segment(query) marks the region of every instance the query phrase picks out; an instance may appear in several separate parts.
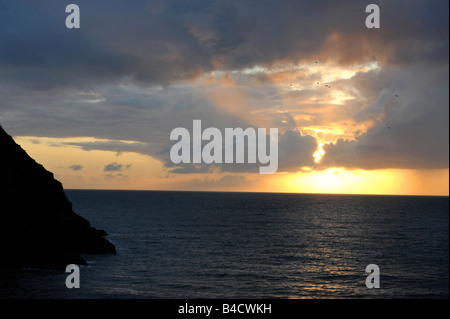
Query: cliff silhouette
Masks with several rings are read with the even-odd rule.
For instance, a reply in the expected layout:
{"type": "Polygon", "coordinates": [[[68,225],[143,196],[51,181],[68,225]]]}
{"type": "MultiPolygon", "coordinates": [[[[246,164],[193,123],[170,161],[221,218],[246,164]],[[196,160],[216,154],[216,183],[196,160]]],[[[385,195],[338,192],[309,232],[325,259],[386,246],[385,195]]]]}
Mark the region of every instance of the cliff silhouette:
{"type": "Polygon", "coordinates": [[[54,178],[53,174],[47,170],[28,155],[0,125],[0,256],[0,267],[64,268],[69,264],[75,264],[82,265],[87,263],[80,254],[93,254],[116,253],[114,245],[105,239],[107,232],[91,227],[88,221],[74,212],[71,203],[65,195],[62,184],[54,178]]]}

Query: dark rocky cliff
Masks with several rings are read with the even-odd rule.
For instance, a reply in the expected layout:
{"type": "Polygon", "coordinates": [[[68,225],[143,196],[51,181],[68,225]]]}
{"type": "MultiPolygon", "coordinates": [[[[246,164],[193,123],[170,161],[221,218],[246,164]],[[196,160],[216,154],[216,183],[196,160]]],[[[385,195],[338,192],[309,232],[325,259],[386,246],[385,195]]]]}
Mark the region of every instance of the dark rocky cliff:
{"type": "Polygon", "coordinates": [[[92,254],[115,253],[115,246],[105,239],[106,232],[91,227],[88,221],[75,213],[72,209],[72,205],[66,196],[61,183],[54,178],[53,174],[32,159],[0,126],[0,267],[27,267],[50,268],[63,268],[67,265],[72,263],[80,265],[86,263],[80,254],[92,254]]]}

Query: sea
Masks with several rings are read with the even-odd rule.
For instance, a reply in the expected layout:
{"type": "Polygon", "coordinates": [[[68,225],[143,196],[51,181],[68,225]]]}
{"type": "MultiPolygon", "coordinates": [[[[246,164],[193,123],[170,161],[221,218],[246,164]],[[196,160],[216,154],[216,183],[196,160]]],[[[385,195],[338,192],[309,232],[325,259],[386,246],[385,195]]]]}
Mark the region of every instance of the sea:
{"type": "Polygon", "coordinates": [[[80,288],[67,289],[66,280],[70,274],[60,270],[22,269],[0,273],[0,298],[37,299],[276,299],[449,299],[449,197],[256,193],[160,191],[80,190],[66,190],[66,195],[72,203],[74,211],[88,220],[94,228],[105,230],[108,234],[106,238],[116,246],[117,254],[97,255],[82,255],[89,263],[79,269],[80,288]],[[372,287],[377,280],[379,287],[372,287]]]}

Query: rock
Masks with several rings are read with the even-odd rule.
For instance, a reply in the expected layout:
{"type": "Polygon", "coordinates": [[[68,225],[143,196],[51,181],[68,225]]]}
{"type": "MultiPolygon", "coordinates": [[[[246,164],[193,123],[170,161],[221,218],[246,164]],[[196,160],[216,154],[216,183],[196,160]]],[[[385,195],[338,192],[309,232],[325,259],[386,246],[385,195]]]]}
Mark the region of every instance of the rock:
{"type": "Polygon", "coordinates": [[[71,203],[65,195],[62,184],[54,178],[53,174],[48,171],[29,156],[0,126],[0,254],[1,258],[0,267],[65,268],[69,263],[80,264],[87,264],[80,254],[93,254],[116,253],[114,245],[104,238],[107,232],[91,227],[88,221],[74,212],[71,203]]]}

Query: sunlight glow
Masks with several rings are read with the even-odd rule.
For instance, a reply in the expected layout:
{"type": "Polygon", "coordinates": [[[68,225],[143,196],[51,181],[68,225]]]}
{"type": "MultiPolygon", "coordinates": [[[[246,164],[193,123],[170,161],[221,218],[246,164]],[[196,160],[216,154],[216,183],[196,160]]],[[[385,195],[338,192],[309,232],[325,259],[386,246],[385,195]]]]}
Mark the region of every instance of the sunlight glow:
{"type": "Polygon", "coordinates": [[[323,149],[324,143],[318,143],[318,147],[317,151],[313,154],[314,160],[316,163],[320,163],[321,160],[325,154],[325,151],[323,149]]]}
{"type": "Polygon", "coordinates": [[[449,195],[449,169],[435,170],[412,170],[392,169],[368,171],[364,170],[346,170],[342,168],[331,168],[321,171],[314,170],[310,167],[302,167],[299,172],[280,172],[276,174],[262,176],[258,174],[232,174],[228,177],[218,172],[206,176],[202,174],[171,174],[164,166],[162,162],[149,156],[137,153],[127,152],[119,153],[111,151],[94,150],[86,151],[75,145],[71,145],[66,142],[77,140],[87,141],[92,138],[69,138],[15,137],[16,142],[33,158],[47,169],[55,174],[56,178],[63,183],[64,188],[97,189],[176,190],[200,190],[268,192],[306,193],[376,194],[449,195]],[[108,172],[104,169],[106,164],[117,163],[123,164],[123,170],[114,172],[108,172]],[[71,168],[75,164],[82,166],[81,170],[75,170],[71,168]]]}
{"type": "Polygon", "coordinates": [[[294,174],[289,174],[285,175],[286,190],[290,192],[307,193],[325,193],[348,194],[360,194],[405,195],[409,194],[432,195],[441,195],[448,196],[449,192],[448,169],[419,171],[403,169],[367,170],[348,170],[341,168],[330,168],[322,171],[301,172],[294,174]]]}

